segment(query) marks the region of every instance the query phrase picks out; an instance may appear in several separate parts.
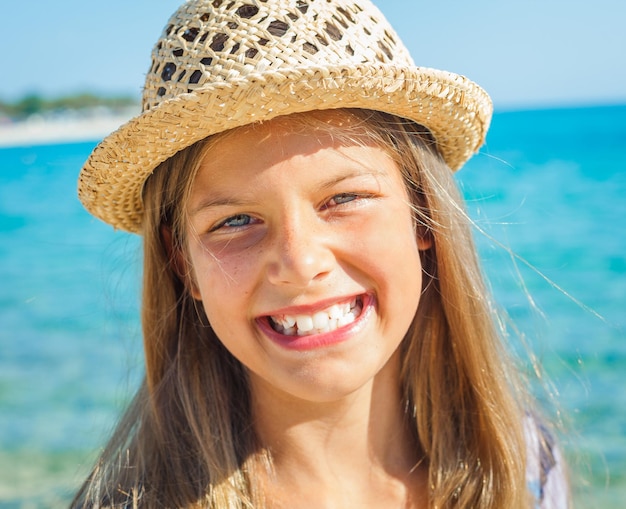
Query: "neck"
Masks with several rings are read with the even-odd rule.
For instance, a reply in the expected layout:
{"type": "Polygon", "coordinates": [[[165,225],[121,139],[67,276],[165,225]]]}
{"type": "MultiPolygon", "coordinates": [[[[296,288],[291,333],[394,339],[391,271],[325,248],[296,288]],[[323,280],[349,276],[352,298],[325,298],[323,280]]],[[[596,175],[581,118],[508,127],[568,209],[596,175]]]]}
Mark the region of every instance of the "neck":
{"type": "Polygon", "coordinates": [[[279,486],[280,499],[285,499],[287,494],[299,497],[298,507],[304,507],[301,500],[315,500],[314,507],[343,507],[347,506],[378,507],[376,500],[384,495],[381,507],[394,507],[389,504],[390,497],[405,500],[397,507],[406,506],[409,484],[414,484],[415,472],[421,471],[419,449],[405,414],[399,379],[399,361],[396,353],[373,380],[358,390],[336,401],[316,402],[304,401],[273,393],[270,397],[266,391],[253,389],[254,413],[257,434],[264,449],[270,451],[273,463],[272,492],[279,486]],[[363,497],[367,502],[356,504],[355,497],[363,497]]]}

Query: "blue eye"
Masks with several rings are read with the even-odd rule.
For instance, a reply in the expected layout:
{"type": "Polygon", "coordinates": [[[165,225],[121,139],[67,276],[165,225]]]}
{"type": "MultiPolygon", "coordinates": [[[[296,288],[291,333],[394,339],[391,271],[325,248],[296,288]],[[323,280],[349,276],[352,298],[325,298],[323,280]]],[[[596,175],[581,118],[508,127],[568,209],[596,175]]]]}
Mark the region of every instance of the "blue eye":
{"type": "Polygon", "coordinates": [[[225,220],[221,225],[233,228],[245,226],[250,224],[251,220],[250,216],[243,214],[233,216],[225,220]]]}
{"type": "Polygon", "coordinates": [[[221,229],[235,229],[244,227],[249,225],[253,223],[253,218],[246,214],[239,214],[227,218],[215,225],[210,231],[215,232],[221,229]]]}
{"type": "Polygon", "coordinates": [[[357,195],[352,193],[342,193],[332,197],[331,202],[335,205],[339,205],[353,201],[357,198],[357,195]]]}

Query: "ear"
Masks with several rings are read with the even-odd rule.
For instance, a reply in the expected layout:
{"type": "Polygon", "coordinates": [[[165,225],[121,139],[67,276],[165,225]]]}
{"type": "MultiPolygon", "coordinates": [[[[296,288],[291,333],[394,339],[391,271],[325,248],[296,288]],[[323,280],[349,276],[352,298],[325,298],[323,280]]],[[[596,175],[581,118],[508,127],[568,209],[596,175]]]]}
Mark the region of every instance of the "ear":
{"type": "Polygon", "coordinates": [[[432,232],[430,228],[423,222],[418,219],[414,219],[414,230],[417,240],[418,250],[422,251],[426,251],[432,247],[434,242],[432,232]]]}
{"type": "Polygon", "coordinates": [[[433,244],[433,239],[430,230],[424,229],[424,231],[418,231],[417,243],[419,251],[424,251],[430,249],[433,244]]]}
{"type": "Polygon", "coordinates": [[[201,300],[201,296],[198,287],[192,274],[189,269],[187,261],[179,246],[174,245],[172,230],[169,226],[163,224],[160,228],[160,232],[167,255],[169,265],[171,269],[177,276],[194,299],[201,300]]]}

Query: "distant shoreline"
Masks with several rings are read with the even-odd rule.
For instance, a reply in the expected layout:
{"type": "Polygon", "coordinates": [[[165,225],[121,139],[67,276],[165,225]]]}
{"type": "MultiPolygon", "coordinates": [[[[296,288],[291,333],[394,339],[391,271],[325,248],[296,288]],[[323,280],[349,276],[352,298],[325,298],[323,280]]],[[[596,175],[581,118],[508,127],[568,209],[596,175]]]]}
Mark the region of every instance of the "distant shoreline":
{"type": "Polygon", "coordinates": [[[126,112],[122,114],[112,114],[81,116],[40,117],[36,116],[23,121],[16,122],[0,123],[0,148],[4,148],[24,146],[87,141],[97,142],[118,128],[132,117],[133,113],[126,112]]]}
{"type": "MultiPolygon", "coordinates": [[[[25,120],[17,121],[12,121],[5,117],[0,116],[0,148],[90,141],[97,142],[116,130],[133,117],[139,114],[139,108],[132,107],[120,112],[114,112],[105,108],[99,111],[85,113],[77,112],[59,115],[34,115],[25,120]]],[[[559,112],[563,113],[595,110],[599,112],[617,109],[626,109],[626,103],[616,104],[578,105],[567,107],[556,106],[551,108],[496,109],[493,117],[523,114],[559,112]]]]}

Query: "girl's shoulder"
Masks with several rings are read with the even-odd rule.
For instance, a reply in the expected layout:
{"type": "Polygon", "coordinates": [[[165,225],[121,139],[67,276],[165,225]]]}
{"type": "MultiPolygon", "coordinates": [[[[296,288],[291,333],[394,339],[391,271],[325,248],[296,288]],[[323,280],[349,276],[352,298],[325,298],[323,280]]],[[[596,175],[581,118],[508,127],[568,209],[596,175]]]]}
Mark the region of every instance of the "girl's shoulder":
{"type": "Polygon", "coordinates": [[[526,415],[524,422],[524,429],[527,446],[527,461],[526,478],[528,487],[535,500],[534,509],[569,509],[569,488],[564,460],[552,433],[548,430],[536,416],[526,415]]]}

